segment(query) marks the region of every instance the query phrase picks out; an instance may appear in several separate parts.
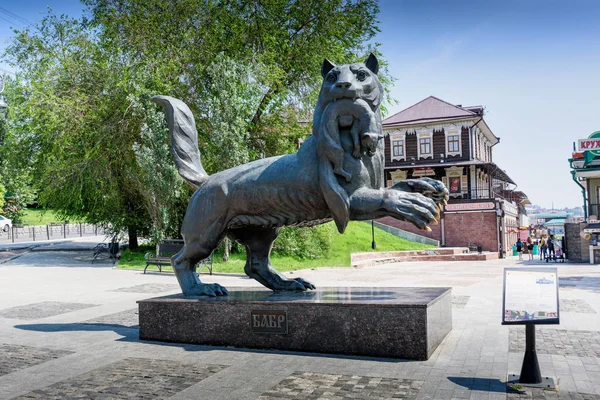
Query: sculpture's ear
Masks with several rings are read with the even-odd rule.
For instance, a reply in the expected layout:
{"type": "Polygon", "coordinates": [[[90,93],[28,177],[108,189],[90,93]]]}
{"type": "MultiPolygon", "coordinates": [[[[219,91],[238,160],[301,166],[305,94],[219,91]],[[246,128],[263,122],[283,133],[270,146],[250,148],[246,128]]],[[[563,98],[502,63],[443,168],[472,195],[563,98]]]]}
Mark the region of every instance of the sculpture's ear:
{"type": "Polygon", "coordinates": [[[321,69],[321,73],[323,78],[327,75],[329,71],[335,67],[335,65],[328,60],[326,59],[324,59],[321,69]]]}
{"type": "Polygon", "coordinates": [[[370,53],[369,57],[366,59],[365,64],[367,68],[375,74],[378,74],[379,64],[378,66],[378,61],[376,57],[373,53],[370,53]]]}

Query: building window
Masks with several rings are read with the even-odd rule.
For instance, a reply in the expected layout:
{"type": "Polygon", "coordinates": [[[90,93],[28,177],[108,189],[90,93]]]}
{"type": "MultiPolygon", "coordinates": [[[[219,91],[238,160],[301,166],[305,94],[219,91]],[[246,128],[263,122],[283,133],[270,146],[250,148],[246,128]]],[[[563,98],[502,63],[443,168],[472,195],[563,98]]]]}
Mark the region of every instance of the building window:
{"type": "Polygon", "coordinates": [[[404,140],[392,140],[392,149],[393,153],[392,153],[394,157],[404,157],[404,140]]]}
{"type": "Polygon", "coordinates": [[[425,129],[421,129],[421,132],[417,131],[417,146],[418,158],[421,159],[433,158],[433,139],[432,132],[425,129]]]}
{"type": "Polygon", "coordinates": [[[431,153],[431,138],[420,138],[419,143],[420,141],[420,154],[423,155],[430,155],[431,153]]]}
{"type": "Polygon", "coordinates": [[[394,132],[390,132],[389,136],[391,149],[390,151],[391,157],[391,161],[399,161],[406,160],[405,137],[405,133],[400,132],[396,131],[394,132]]]}
{"type": "Polygon", "coordinates": [[[459,142],[459,135],[449,135],[447,140],[448,146],[448,152],[451,153],[457,153],[460,151],[459,142]]]}
{"type": "Polygon", "coordinates": [[[446,150],[446,156],[461,156],[462,154],[461,143],[461,139],[460,128],[452,127],[448,128],[445,128],[446,150]]]}

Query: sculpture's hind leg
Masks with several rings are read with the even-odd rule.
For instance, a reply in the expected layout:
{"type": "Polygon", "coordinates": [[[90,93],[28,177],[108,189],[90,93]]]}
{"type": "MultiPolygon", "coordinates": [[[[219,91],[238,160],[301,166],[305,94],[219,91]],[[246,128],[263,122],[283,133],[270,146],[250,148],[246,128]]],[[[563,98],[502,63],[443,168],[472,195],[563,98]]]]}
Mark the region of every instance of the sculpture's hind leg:
{"type": "Polygon", "coordinates": [[[181,288],[184,295],[189,296],[195,296],[204,295],[209,296],[228,295],[227,289],[218,284],[206,284],[201,282],[196,272],[196,266],[198,262],[208,257],[214,248],[218,245],[219,241],[222,236],[216,236],[216,240],[209,240],[208,242],[197,239],[187,243],[182,250],[171,259],[172,266],[181,288]]]}
{"type": "Polygon", "coordinates": [[[269,258],[273,243],[278,234],[278,228],[257,228],[249,227],[247,228],[233,229],[229,231],[229,236],[241,242],[246,247],[247,257],[245,268],[245,273],[250,277],[255,279],[266,287],[276,291],[303,291],[316,288],[313,284],[301,278],[289,279],[278,273],[272,266],[269,258]]]}

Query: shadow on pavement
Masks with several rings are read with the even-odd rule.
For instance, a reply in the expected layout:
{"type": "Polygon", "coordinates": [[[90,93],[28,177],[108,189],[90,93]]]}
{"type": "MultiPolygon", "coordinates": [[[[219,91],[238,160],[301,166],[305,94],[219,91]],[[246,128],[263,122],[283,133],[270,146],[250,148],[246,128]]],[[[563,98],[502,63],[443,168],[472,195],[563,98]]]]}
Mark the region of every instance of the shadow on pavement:
{"type": "Polygon", "coordinates": [[[43,332],[63,332],[86,331],[91,332],[112,331],[124,337],[118,341],[139,341],[139,328],[137,325],[133,326],[128,326],[116,324],[90,323],[51,323],[47,324],[37,324],[15,325],[15,328],[28,331],[43,332]]]}
{"type": "Polygon", "coordinates": [[[97,259],[93,264],[93,252],[88,250],[78,251],[65,251],[56,249],[56,251],[32,252],[25,253],[4,264],[7,265],[17,265],[23,267],[59,267],[90,268],[112,268],[114,263],[109,259],[97,259]]]}
{"type": "Polygon", "coordinates": [[[139,339],[139,326],[128,326],[117,324],[91,323],[50,323],[46,324],[31,324],[15,325],[14,328],[28,331],[43,332],[69,332],[84,331],[91,332],[112,331],[123,337],[116,341],[137,342],[144,344],[165,346],[182,348],[186,351],[231,351],[249,353],[274,354],[294,356],[304,356],[328,358],[395,363],[415,362],[411,360],[345,355],[289,351],[237,348],[190,344],[150,341],[143,341],[139,339]]]}
{"type": "Polygon", "coordinates": [[[472,377],[448,377],[447,379],[452,382],[465,388],[471,390],[477,390],[490,392],[505,393],[519,393],[518,391],[511,388],[507,386],[505,382],[498,379],[480,378],[472,377]]]}

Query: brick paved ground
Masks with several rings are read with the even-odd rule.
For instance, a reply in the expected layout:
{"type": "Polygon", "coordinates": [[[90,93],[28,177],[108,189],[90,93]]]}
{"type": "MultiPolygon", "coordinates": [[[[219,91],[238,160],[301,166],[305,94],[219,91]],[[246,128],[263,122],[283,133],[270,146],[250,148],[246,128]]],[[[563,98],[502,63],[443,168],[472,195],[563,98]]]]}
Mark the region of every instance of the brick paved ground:
{"type": "Polygon", "coordinates": [[[184,364],[174,361],[127,358],[89,372],[15,398],[18,399],[62,399],[66,397],[75,398],[130,399],[146,398],[151,399],[167,399],[184,389],[201,381],[209,376],[226,368],[226,366],[189,364],[184,364]]]}
{"type": "Polygon", "coordinates": [[[296,372],[260,396],[257,400],[268,400],[288,398],[312,400],[323,399],[370,399],[374,400],[383,399],[415,399],[424,381],[402,379],[343,375],[337,375],[308,372],[296,372]]]}
{"type": "MultiPolygon", "coordinates": [[[[536,329],[536,348],[538,354],[551,354],[565,356],[576,356],[590,359],[589,364],[597,364],[596,359],[600,364],[600,335],[599,331],[568,330],[544,327],[539,325],[536,329]]],[[[509,339],[511,352],[523,352],[525,348],[525,329],[522,327],[511,327],[509,339]]]]}
{"type": "Polygon", "coordinates": [[[4,375],[26,368],[46,362],[46,361],[56,359],[62,356],[73,353],[72,352],[63,350],[55,350],[18,345],[0,344],[0,376],[4,375]]]}
{"type": "MultiPolygon", "coordinates": [[[[138,271],[114,270],[109,263],[90,266],[83,254],[29,252],[0,266],[0,399],[21,398],[90,398],[257,399],[269,400],[278,398],[361,399],[511,399],[515,398],[552,399],[600,399],[600,266],[559,264],[561,308],[561,325],[537,327],[539,361],[543,375],[559,377],[559,392],[540,391],[507,392],[505,382],[507,373],[519,373],[523,356],[524,332],[522,327],[508,327],[501,324],[502,268],[523,265],[547,265],[538,261],[518,263],[515,259],[468,263],[446,262],[393,264],[360,269],[322,269],[295,273],[321,286],[453,286],[453,330],[428,360],[424,362],[238,349],[139,341],[136,300],[179,292],[174,276],[167,273],[145,275],[138,271]]],[[[241,276],[203,276],[204,281],[221,283],[228,287],[258,285],[241,276]]]]}

